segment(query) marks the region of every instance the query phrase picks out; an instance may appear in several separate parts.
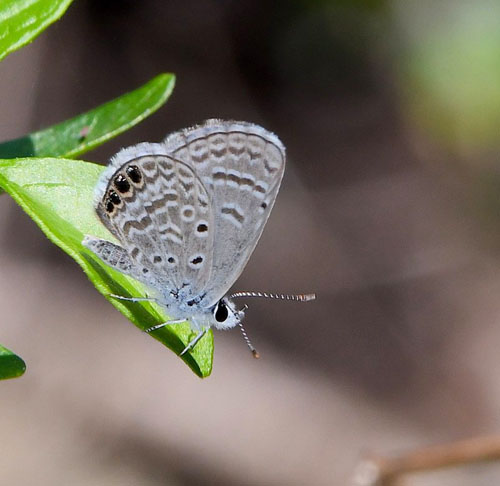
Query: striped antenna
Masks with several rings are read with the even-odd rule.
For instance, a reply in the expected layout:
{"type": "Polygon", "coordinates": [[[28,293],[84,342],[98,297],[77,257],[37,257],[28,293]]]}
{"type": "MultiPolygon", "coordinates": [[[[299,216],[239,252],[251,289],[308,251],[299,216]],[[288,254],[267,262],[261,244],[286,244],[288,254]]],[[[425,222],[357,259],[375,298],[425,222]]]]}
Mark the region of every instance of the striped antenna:
{"type": "Polygon", "coordinates": [[[260,358],[260,354],[258,352],[252,344],[245,330],[241,321],[239,321],[238,324],[242,333],[244,339],[246,343],[250,349],[254,358],[258,359],[260,358]]]}
{"type": "MultiPolygon", "coordinates": [[[[251,291],[241,291],[231,294],[229,297],[230,299],[244,297],[256,297],[273,299],[294,301],[303,302],[311,301],[316,299],[316,294],[280,294],[251,291]]],[[[238,323],[244,339],[249,348],[256,359],[260,358],[260,355],[250,341],[241,321],[244,311],[248,306],[246,306],[238,312],[238,323]]]]}
{"type": "Polygon", "coordinates": [[[244,311],[249,307],[245,304],[243,308],[238,311],[236,315],[238,320],[238,324],[242,333],[244,339],[249,348],[252,353],[253,357],[257,359],[260,358],[260,354],[258,352],[252,344],[250,340],[242,323],[242,318],[244,315],[244,311]]]}
{"type": "Polygon", "coordinates": [[[257,297],[273,299],[284,300],[296,301],[303,302],[311,301],[316,299],[316,294],[298,294],[294,295],[288,294],[279,294],[262,292],[246,291],[240,291],[242,292],[237,292],[230,295],[230,298],[251,297],[257,297]]]}

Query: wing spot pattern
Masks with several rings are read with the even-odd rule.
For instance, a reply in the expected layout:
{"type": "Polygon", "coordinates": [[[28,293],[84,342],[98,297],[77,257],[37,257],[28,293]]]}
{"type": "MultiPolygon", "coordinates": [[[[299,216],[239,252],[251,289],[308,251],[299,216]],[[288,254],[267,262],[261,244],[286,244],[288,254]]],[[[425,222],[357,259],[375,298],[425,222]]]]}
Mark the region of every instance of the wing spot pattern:
{"type": "Polygon", "coordinates": [[[197,269],[201,267],[203,263],[204,259],[203,255],[195,255],[189,259],[189,266],[194,269],[197,269]]]}
{"type": "Polygon", "coordinates": [[[236,156],[240,156],[245,152],[246,148],[246,136],[241,133],[234,133],[229,135],[228,140],[228,149],[229,153],[236,156]]]}
{"type": "Polygon", "coordinates": [[[241,173],[237,171],[233,170],[228,170],[227,173],[226,179],[226,183],[228,186],[235,187],[239,187],[241,184],[241,173]]]}
{"type": "Polygon", "coordinates": [[[199,237],[206,237],[208,232],[208,224],[204,221],[199,221],[196,228],[196,235],[199,237]]]}
{"type": "Polygon", "coordinates": [[[128,197],[132,195],[131,186],[128,180],[123,174],[119,173],[114,179],[114,185],[117,191],[121,193],[124,197],[128,197]]]}
{"type": "Polygon", "coordinates": [[[172,181],[175,177],[175,173],[172,166],[160,166],[160,172],[164,181],[169,185],[168,183],[172,181]]]}
{"type": "Polygon", "coordinates": [[[266,194],[268,189],[268,185],[265,182],[261,181],[257,181],[254,187],[253,193],[257,198],[262,199],[264,198],[266,194]]]}
{"type": "Polygon", "coordinates": [[[240,180],[241,189],[243,190],[252,191],[253,188],[255,184],[255,180],[251,174],[245,173],[246,174],[242,174],[241,181],[240,180]]]}
{"type": "Polygon", "coordinates": [[[126,174],[128,177],[136,186],[141,187],[142,177],[141,171],[139,169],[136,165],[129,165],[126,169],[126,174]]]}
{"type": "Polygon", "coordinates": [[[224,185],[226,180],[226,170],[222,167],[215,167],[212,171],[212,175],[215,185],[224,185]]]}
{"type": "Polygon", "coordinates": [[[108,199],[105,203],[105,209],[108,214],[112,214],[114,211],[114,204],[108,199]]]}
{"type": "Polygon", "coordinates": [[[120,207],[122,202],[121,198],[120,197],[114,190],[110,190],[108,194],[108,198],[115,206],[120,207]]]}
{"type": "Polygon", "coordinates": [[[225,147],[227,142],[226,141],[226,134],[217,133],[208,137],[208,139],[211,145],[218,148],[225,147]]]}
{"type": "Polygon", "coordinates": [[[159,227],[159,234],[164,236],[171,241],[177,244],[183,244],[183,236],[179,227],[171,222],[167,223],[159,227]]]}
{"type": "Polygon", "coordinates": [[[181,219],[185,222],[190,222],[194,221],[195,215],[195,208],[191,205],[188,204],[183,206],[181,213],[181,219]]]}
{"type": "Polygon", "coordinates": [[[179,182],[182,187],[184,190],[186,195],[190,195],[193,190],[194,186],[194,185],[192,181],[185,181],[179,178],[179,182]]]}
{"type": "Polygon", "coordinates": [[[265,151],[263,155],[263,159],[264,167],[268,174],[272,176],[272,174],[280,169],[282,162],[282,155],[278,148],[272,143],[268,143],[266,147],[265,151]]]}
{"type": "Polygon", "coordinates": [[[201,152],[200,154],[196,154],[192,153],[191,156],[192,160],[197,164],[201,164],[205,162],[209,159],[209,155],[208,151],[204,151],[206,152],[201,152]]]}
{"type": "Polygon", "coordinates": [[[209,153],[204,139],[201,139],[194,142],[189,148],[191,157],[194,162],[198,165],[208,161],[209,157],[209,153]]]}
{"type": "Polygon", "coordinates": [[[139,220],[127,220],[123,225],[123,230],[124,234],[129,235],[132,229],[134,229],[140,232],[143,232],[145,228],[151,225],[152,221],[148,214],[139,220]]]}
{"type": "Polygon", "coordinates": [[[221,208],[221,212],[222,216],[228,220],[236,226],[236,227],[241,228],[243,224],[244,220],[244,216],[240,208],[236,207],[236,205],[232,204],[226,204],[221,208]]]}

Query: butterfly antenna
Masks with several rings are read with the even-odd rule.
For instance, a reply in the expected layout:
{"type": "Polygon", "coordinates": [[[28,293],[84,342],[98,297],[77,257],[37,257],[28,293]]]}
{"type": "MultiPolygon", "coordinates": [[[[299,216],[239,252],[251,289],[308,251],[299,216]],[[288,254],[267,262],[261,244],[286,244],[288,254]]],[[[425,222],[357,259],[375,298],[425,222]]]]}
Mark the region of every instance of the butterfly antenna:
{"type": "Polygon", "coordinates": [[[249,297],[259,297],[272,299],[285,300],[304,302],[311,301],[316,299],[316,294],[313,293],[309,294],[279,294],[262,292],[246,291],[240,291],[242,292],[237,292],[230,295],[230,298],[249,297]]]}
{"type": "MultiPolygon", "coordinates": [[[[252,297],[268,298],[271,299],[286,300],[304,302],[310,301],[316,299],[316,294],[280,294],[252,291],[240,291],[230,295],[229,298],[252,297]]],[[[258,359],[260,356],[258,352],[252,344],[243,326],[241,319],[238,319],[238,323],[244,339],[251,351],[254,357],[258,359]]],[[[245,306],[239,313],[241,315],[247,306],[245,306]]]]}
{"type": "Polygon", "coordinates": [[[253,357],[257,359],[260,358],[260,354],[258,352],[252,344],[250,340],[242,323],[242,318],[244,314],[244,311],[249,307],[245,304],[243,308],[238,311],[237,314],[238,324],[242,333],[244,339],[247,345],[252,353],[253,357]]]}
{"type": "Polygon", "coordinates": [[[260,358],[260,354],[259,353],[252,344],[241,321],[239,321],[238,324],[242,333],[244,339],[252,354],[254,358],[258,359],[260,358]]]}

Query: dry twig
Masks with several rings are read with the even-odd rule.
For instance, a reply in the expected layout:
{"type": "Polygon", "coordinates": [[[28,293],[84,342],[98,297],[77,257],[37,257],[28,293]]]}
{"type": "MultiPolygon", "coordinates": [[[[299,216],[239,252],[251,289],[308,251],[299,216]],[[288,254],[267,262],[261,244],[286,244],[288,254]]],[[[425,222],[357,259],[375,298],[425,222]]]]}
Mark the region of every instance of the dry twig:
{"type": "Polygon", "coordinates": [[[481,462],[500,460],[500,436],[492,436],[467,439],[447,444],[431,446],[406,453],[396,457],[388,458],[373,456],[361,462],[356,469],[353,481],[356,486],[403,486],[403,477],[410,473],[425,472],[449,467],[481,462]]]}

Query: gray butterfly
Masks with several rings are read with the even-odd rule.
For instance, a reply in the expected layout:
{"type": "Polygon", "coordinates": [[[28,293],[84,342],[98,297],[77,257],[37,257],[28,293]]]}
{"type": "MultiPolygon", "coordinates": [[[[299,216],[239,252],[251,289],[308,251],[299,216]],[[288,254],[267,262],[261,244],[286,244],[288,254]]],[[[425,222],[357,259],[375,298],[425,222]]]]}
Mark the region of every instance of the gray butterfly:
{"type": "Polygon", "coordinates": [[[143,143],[124,149],[112,158],[110,165],[102,174],[95,189],[95,202],[97,215],[106,227],[119,241],[120,245],[89,236],[82,243],[109,266],[146,284],[155,294],[150,298],[130,298],[114,296],[125,300],[152,300],[163,306],[174,319],[147,330],[152,331],[160,327],[188,320],[197,334],[181,354],[192,348],[210,327],[226,329],[239,325],[252,352],[257,355],[241,324],[245,312],[236,308],[231,298],[260,296],[304,301],[313,299],[314,295],[289,296],[254,292],[241,292],[227,296],[227,292],[241,273],[257,243],[276,199],[285,168],[285,148],[277,136],[254,124],[234,121],[209,120],[200,125],[173,133],[162,143],[143,143]]]}

